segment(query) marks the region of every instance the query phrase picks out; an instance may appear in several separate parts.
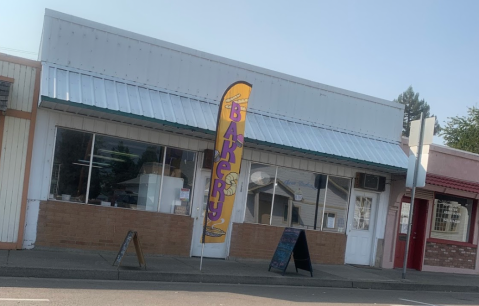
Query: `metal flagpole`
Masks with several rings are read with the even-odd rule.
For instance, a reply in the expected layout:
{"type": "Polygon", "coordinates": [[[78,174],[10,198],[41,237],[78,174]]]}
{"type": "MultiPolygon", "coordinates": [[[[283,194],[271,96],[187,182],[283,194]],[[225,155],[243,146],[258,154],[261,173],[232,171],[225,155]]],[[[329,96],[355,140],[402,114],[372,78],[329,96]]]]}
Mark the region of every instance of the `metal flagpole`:
{"type": "Polygon", "coordinates": [[[205,244],[203,239],[202,248],[200,262],[200,271],[202,270],[202,266],[203,256],[205,244]]]}
{"type": "Polygon", "coordinates": [[[406,271],[407,267],[409,246],[412,227],[412,222],[414,207],[415,195],[417,182],[418,170],[421,159],[424,136],[425,119],[425,113],[421,113],[420,121],[421,119],[420,131],[419,144],[418,151],[415,163],[414,173],[413,180],[411,195],[411,199],[409,215],[408,220],[408,228],[407,235],[406,246],[403,264],[402,279],[406,279],[406,271]]]}
{"type": "MultiPolygon", "coordinates": [[[[209,207],[208,202],[207,202],[205,210],[204,224],[203,228],[202,239],[202,248],[200,260],[200,272],[202,269],[203,256],[205,244],[206,228],[208,217],[208,213],[209,207]]],[[[210,194],[209,192],[208,195],[210,194]]],[[[211,185],[211,182],[210,183],[211,185]]]]}
{"type": "Polygon", "coordinates": [[[200,260],[200,271],[202,270],[202,266],[203,258],[205,243],[206,227],[207,221],[208,207],[208,203],[206,206],[205,213],[204,224],[202,236],[202,248],[200,260]]]}

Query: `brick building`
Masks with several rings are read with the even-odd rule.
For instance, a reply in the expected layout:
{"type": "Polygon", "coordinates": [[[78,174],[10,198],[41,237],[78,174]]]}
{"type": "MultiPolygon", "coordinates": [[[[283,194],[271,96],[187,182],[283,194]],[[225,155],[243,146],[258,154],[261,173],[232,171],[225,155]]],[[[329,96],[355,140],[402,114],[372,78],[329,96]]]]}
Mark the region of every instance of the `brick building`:
{"type": "Polygon", "coordinates": [[[42,79],[28,197],[24,248],[51,247],[116,250],[129,229],[138,230],[145,252],[183,256],[199,256],[201,252],[200,240],[206,195],[209,188],[211,155],[219,100],[225,89],[235,81],[243,80],[253,84],[246,120],[244,151],[230,226],[224,243],[206,244],[205,256],[219,258],[235,257],[270,258],[284,228],[288,226],[305,229],[313,261],[319,263],[379,265],[381,256],[390,192],[390,175],[405,174],[408,159],[401,148],[403,106],[396,103],[321,84],[187,48],[61,13],[46,10],[40,52],[42,79]]]}
{"type": "MultiPolygon", "coordinates": [[[[479,189],[479,155],[434,144],[425,147],[425,152],[429,152],[427,174],[425,187],[417,189],[408,262],[408,268],[426,271],[449,272],[454,273],[479,274],[479,258],[477,252],[479,225],[479,213],[478,209],[479,189]]],[[[403,267],[406,239],[407,217],[409,212],[410,200],[409,191],[404,188],[405,180],[397,177],[391,188],[391,203],[388,214],[384,248],[383,267],[388,268],[396,268],[403,267]]],[[[408,148],[404,141],[403,148],[407,152],[408,148]]]]}

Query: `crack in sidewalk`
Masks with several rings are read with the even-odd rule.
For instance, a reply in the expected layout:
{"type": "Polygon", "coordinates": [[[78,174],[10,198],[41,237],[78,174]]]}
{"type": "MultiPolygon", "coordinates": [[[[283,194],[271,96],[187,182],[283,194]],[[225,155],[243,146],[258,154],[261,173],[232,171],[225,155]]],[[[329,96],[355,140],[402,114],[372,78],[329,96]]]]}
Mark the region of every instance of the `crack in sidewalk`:
{"type": "Polygon", "coordinates": [[[98,253],[99,256],[107,262],[109,263],[107,259],[100,253],[98,253]]]}
{"type": "MultiPolygon", "coordinates": [[[[193,269],[196,269],[196,267],[192,265],[189,264],[189,263],[182,261],[178,258],[174,257],[174,259],[183,264],[193,269]]],[[[199,270],[199,267],[198,268],[199,270]]]]}

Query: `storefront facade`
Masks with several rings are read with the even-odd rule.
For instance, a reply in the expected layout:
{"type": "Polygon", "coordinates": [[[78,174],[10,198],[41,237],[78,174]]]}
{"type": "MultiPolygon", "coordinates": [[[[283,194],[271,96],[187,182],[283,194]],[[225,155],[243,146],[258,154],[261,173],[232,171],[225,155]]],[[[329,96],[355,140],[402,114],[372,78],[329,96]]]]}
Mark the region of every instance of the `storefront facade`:
{"type": "Polygon", "coordinates": [[[21,249],[23,242],[24,225],[27,202],[28,183],[36,114],[40,85],[40,75],[41,67],[40,62],[30,60],[4,54],[0,54],[0,249],[21,249]]]}
{"type": "MultiPolygon", "coordinates": [[[[477,254],[479,214],[478,216],[479,182],[477,175],[479,168],[479,155],[437,145],[431,145],[426,148],[429,153],[426,186],[417,190],[412,226],[410,248],[408,259],[408,268],[425,271],[448,272],[452,273],[479,274],[479,258],[477,254]]],[[[410,194],[404,187],[404,179],[398,178],[391,190],[391,204],[388,215],[383,263],[384,268],[402,268],[403,264],[406,243],[407,217],[410,205],[410,194]]]]}
{"type": "Polygon", "coordinates": [[[285,226],[305,228],[314,262],[342,264],[347,263],[379,265],[388,204],[391,174],[405,173],[407,158],[400,146],[402,106],[391,102],[323,85],[167,43],[56,12],[46,10],[41,55],[43,71],[30,183],[25,249],[37,246],[116,250],[129,229],[138,230],[145,252],[183,256],[199,256],[206,193],[209,187],[214,133],[219,99],[229,84],[243,79],[253,84],[246,124],[244,151],[240,175],[235,181],[236,195],[231,224],[225,243],[206,244],[205,257],[270,258],[285,226]]]}

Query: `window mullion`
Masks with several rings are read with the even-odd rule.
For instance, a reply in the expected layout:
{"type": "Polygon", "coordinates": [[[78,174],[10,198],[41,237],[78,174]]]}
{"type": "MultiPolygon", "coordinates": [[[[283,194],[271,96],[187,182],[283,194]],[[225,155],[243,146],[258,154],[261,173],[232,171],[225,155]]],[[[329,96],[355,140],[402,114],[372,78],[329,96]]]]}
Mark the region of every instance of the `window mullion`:
{"type": "Polygon", "coordinates": [[[323,210],[321,214],[321,217],[320,230],[323,231],[323,227],[324,217],[325,209],[327,198],[328,189],[329,179],[329,175],[327,175],[327,179],[325,187],[325,193],[323,205],[323,210]]]}
{"type": "Polygon", "coordinates": [[[277,182],[278,169],[277,165],[276,167],[275,176],[273,188],[272,202],[271,203],[270,220],[269,225],[272,225],[272,218],[273,214],[274,202],[275,195],[277,182]]]}
{"type": "Polygon", "coordinates": [[[88,176],[86,193],[85,204],[88,204],[89,195],[91,178],[92,166],[94,150],[96,135],[97,134],[93,134],[92,138],[92,142],[91,149],[89,165],[88,176]]]}
{"type": "Polygon", "coordinates": [[[166,156],[167,146],[164,146],[163,159],[162,164],[161,177],[159,194],[158,203],[158,210],[156,211],[160,212],[160,208],[161,202],[162,193],[163,189],[162,190],[164,179],[164,173],[166,160],[166,156]]]}

